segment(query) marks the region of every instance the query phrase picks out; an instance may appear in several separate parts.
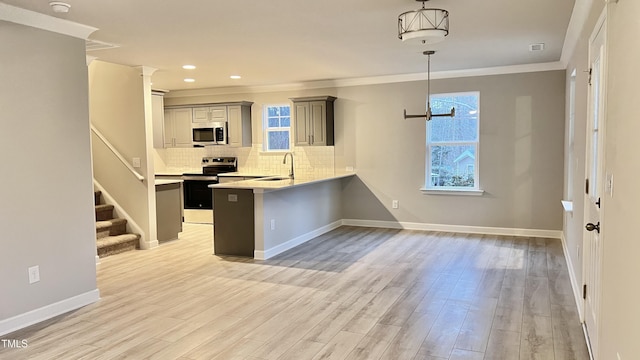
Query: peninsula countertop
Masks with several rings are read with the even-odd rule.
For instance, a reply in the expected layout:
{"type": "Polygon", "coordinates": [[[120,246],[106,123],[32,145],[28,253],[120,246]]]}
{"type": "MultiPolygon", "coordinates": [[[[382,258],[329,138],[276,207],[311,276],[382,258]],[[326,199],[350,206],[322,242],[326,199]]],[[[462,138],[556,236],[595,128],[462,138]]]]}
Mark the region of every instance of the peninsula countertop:
{"type": "Polygon", "coordinates": [[[155,175],[158,176],[181,176],[185,173],[202,173],[202,168],[165,168],[167,169],[160,170],[156,170],[155,175]]]}
{"type": "Polygon", "coordinates": [[[221,173],[216,176],[221,177],[232,177],[230,178],[238,177],[257,178],[270,177],[277,176],[277,174],[272,173],[256,172],[239,171],[235,172],[221,173]]]}
{"type": "Polygon", "coordinates": [[[273,191],[286,189],[306,185],[327,181],[354,176],[356,172],[346,172],[329,175],[324,175],[312,177],[297,178],[291,179],[285,176],[276,176],[245,180],[235,182],[214,184],[209,185],[208,188],[245,189],[262,190],[273,191]]]}
{"type": "Polygon", "coordinates": [[[155,179],[155,184],[156,186],[172,184],[181,183],[184,181],[180,179],[155,179]]]}

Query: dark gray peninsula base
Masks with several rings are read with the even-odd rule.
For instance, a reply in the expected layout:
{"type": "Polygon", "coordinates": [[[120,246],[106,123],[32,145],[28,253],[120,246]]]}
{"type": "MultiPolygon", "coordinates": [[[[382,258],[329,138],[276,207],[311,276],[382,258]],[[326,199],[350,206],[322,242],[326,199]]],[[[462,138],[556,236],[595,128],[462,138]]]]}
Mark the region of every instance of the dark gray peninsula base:
{"type": "Polygon", "coordinates": [[[254,225],[254,197],[253,190],[249,189],[217,189],[213,189],[214,217],[214,253],[220,255],[229,255],[254,257],[254,240],[255,236],[254,225]]]}

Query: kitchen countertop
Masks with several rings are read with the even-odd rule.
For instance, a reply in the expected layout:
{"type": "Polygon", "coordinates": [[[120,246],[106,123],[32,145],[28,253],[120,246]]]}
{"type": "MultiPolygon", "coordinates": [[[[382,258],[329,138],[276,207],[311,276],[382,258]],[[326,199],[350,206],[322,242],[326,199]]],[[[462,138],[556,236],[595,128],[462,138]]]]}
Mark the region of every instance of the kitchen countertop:
{"type": "Polygon", "coordinates": [[[217,175],[220,177],[253,177],[257,178],[268,177],[276,176],[278,175],[272,173],[270,174],[251,172],[230,172],[226,173],[222,173],[217,175]]]}
{"type": "Polygon", "coordinates": [[[160,185],[164,185],[178,183],[182,183],[183,181],[184,180],[174,179],[155,179],[155,184],[156,186],[160,185]]]}
{"type": "Polygon", "coordinates": [[[188,169],[184,169],[180,168],[182,169],[167,169],[160,171],[156,171],[155,174],[157,176],[181,176],[185,173],[202,173],[202,168],[188,169]]]}
{"type": "Polygon", "coordinates": [[[258,178],[265,177],[278,176],[278,174],[272,174],[274,173],[269,174],[256,172],[248,171],[237,171],[235,172],[218,174],[219,177],[249,177],[258,178]]]}
{"type": "MultiPolygon", "coordinates": [[[[269,180],[265,181],[262,179],[269,179],[269,177],[260,179],[256,179],[246,180],[228,183],[213,184],[209,185],[209,188],[243,189],[264,190],[270,191],[281,190],[315,183],[337,179],[348,177],[356,175],[355,171],[343,173],[306,178],[299,178],[291,179],[287,178],[282,180],[269,180]]],[[[270,178],[281,177],[279,176],[273,176],[270,178]]]]}

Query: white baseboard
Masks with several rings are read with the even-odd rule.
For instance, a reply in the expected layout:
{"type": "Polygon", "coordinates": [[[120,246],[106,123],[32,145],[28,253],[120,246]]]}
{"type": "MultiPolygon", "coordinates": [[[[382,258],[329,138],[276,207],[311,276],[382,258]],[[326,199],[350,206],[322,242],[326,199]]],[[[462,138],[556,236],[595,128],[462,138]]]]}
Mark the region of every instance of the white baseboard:
{"type": "Polygon", "coordinates": [[[294,238],[284,243],[269,249],[262,251],[254,250],[254,258],[258,260],[264,260],[268,259],[288,250],[293,248],[310,240],[314,238],[337,228],[343,224],[343,220],[339,220],[324,226],[307,233],[294,238]]]}
{"type": "Polygon", "coordinates": [[[580,322],[584,322],[584,315],[583,308],[584,302],[582,298],[582,290],[581,286],[577,281],[571,257],[568,250],[565,237],[563,232],[561,238],[564,255],[565,257],[573,293],[579,315],[580,322]]]}
{"type": "Polygon", "coordinates": [[[407,222],[387,221],[348,219],[343,219],[343,225],[357,226],[416,230],[434,231],[478,234],[497,235],[552,238],[561,239],[562,230],[550,230],[532,229],[510,228],[486,227],[473,226],[418,223],[407,222]]]}
{"type": "Polygon", "coordinates": [[[157,240],[153,240],[155,241],[145,242],[141,242],[140,245],[140,249],[144,250],[148,250],[156,248],[159,246],[159,241],[157,240]]]}
{"type": "Polygon", "coordinates": [[[4,320],[0,320],[0,336],[7,334],[54,317],[90,304],[100,300],[99,290],[96,289],[34,310],[4,320]]]}

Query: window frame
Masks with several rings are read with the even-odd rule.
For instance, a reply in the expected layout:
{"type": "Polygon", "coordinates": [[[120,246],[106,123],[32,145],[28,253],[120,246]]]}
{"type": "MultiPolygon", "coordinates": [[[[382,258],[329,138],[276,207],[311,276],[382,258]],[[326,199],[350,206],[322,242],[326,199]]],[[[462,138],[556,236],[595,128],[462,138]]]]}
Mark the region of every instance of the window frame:
{"type": "MultiPolygon", "coordinates": [[[[431,94],[429,101],[433,102],[434,98],[443,97],[453,97],[474,95],[477,99],[477,124],[475,140],[436,141],[430,141],[430,135],[432,124],[430,121],[426,121],[425,142],[425,172],[424,187],[420,189],[423,193],[430,194],[467,195],[481,195],[485,192],[480,188],[479,150],[480,152],[480,91],[465,91],[458,92],[431,94]],[[433,146],[471,146],[475,148],[475,158],[473,164],[468,164],[466,167],[473,166],[474,186],[436,186],[432,185],[432,173],[431,154],[433,146]]],[[[456,111],[460,114],[460,109],[456,106],[456,111]]],[[[451,120],[455,120],[455,117],[451,120]]]]}
{"type": "MultiPolygon", "coordinates": [[[[292,110],[291,105],[286,103],[280,104],[267,104],[263,105],[263,120],[262,124],[263,136],[263,146],[262,148],[263,152],[273,153],[284,152],[290,152],[292,149],[292,128],[291,124],[292,120],[291,112],[292,110]],[[284,107],[289,108],[289,127],[278,126],[280,127],[269,127],[269,108],[282,108],[284,107]],[[289,135],[288,147],[285,149],[271,149],[269,145],[269,133],[278,131],[277,132],[283,131],[287,131],[289,135]]],[[[281,118],[283,116],[278,116],[281,118]]]]}

